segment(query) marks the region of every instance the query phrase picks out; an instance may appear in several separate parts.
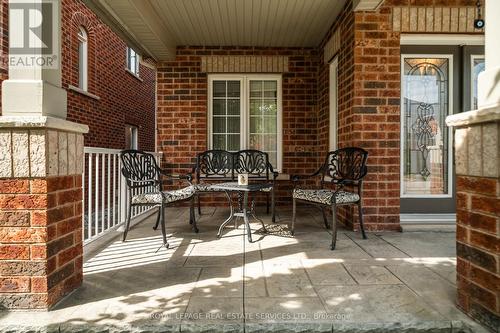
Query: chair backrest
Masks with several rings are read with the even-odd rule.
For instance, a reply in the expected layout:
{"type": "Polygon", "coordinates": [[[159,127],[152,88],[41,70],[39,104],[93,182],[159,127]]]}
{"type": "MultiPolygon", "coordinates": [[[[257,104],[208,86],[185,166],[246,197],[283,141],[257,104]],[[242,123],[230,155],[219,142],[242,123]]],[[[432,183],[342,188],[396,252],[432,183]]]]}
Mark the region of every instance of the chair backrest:
{"type": "Polygon", "coordinates": [[[120,158],[122,163],[122,167],[121,171],[127,182],[128,186],[133,188],[150,186],[153,185],[160,186],[160,169],[157,164],[154,155],[138,150],[123,150],[120,154],[120,158]]]}
{"type": "Polygon", "coordinates": [[[323,165],[322,182],[325,182],[325,177],[330,177],[332,182],[344,181],[354,183],[360,182],[367,172],[367,168],[366,163],[368,155],[367,151],[361,148],[355,147],[348,147],[329,152],[323,165]]]}
{"type": "Polygon", "coordinates": [[[268,154],[262,151],[256,150],[240,150],[234,154],[234,172],[237,174],[248,174],[249,178],[256,179],[263,179],[270,180],[270,175],[273,171],[272,165],[269,162],[268,154]]]}
{"type": "Polygon", "coordinates": [[[227,151],[223,150],[208,150],[197,155],[197,159],[195,169],[196,175],[196,179],[199,181],[200,177],[205,178],[233,179],[234,172],[233,167],[233,154],[227,151]]]}

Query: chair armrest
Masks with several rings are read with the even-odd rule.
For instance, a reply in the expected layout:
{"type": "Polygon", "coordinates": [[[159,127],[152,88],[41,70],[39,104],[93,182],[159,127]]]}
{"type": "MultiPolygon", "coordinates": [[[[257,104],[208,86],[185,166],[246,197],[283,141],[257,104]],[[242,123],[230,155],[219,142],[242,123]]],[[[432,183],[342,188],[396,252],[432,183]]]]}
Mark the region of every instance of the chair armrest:
{"type": "Polygon", "coordinates": [[[191,174],[190,173],[186,174],[170,174],[165,171],[167,170],[160,170],[160,174],[165,177],[176,180],[186,180],[190,185],[193,178],[191,174]]]}
{"type": "Polygon", "coordinates": [[[293,182],[298,182],[298,181],[314,177],[320,174],[323,169],[323,166],[321,166],[317,171],[312,174],[308,175],[291,175],[290,178],[293,182]]]}

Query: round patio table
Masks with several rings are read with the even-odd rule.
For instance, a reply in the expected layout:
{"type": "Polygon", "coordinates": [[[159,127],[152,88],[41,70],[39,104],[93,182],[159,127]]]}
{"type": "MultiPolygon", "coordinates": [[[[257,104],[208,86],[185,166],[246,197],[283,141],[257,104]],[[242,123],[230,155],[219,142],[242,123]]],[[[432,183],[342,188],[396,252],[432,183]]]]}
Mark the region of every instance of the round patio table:
{"type": "Polygon", "coordinates": [[[229,217],[220,225],[217,236],[220,239],[224,227],[236,218],[241,217],[243,218],[247,231],[248,241],[252,243],[252,237],[249,222],[249,215],[261,223],[264,232],[267,232],[263,221],[255,215],[253,200],[250,210],[247,208],[248,204],[248,197],[250,192],[260,192],[261,190],[270,188],[274,185],[270,183],[254,183],[246,185],[240,185],[236,182],[229,182],[225,183],[213,184],[212,187],[225,192],[229,200],[231,212],[229,217]],[[231,194],[235,192],[238,193],[240,205],[238,210],[234,209],[231,198],[231,194]]]}

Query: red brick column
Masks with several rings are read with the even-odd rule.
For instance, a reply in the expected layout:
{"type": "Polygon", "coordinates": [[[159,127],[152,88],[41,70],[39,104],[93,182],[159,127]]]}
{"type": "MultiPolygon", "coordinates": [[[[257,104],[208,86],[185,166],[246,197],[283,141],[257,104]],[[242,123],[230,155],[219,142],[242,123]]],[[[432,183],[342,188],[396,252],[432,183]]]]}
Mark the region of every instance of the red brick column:
{"type": "Polygon", "coordinates": [[[465,312],[474,318],[493,329],[497,329],[500,325],[500,194],[500,169],[498,163],[500,155],[499,145],[500,121],[480,124],[472,124],[457,129],[455,135],[455,155],[457,179],[457,302],[459,307],[465,312]]]}
{"type": "Polygon", "coordinates": [[[82,283],[82,181],[83,135],[55,130],[27,129],[10,129],[0,128],[1,153],[6,159],[0,159],[0,236],[0,308],[15,309],[48,309],[82,283]]]}

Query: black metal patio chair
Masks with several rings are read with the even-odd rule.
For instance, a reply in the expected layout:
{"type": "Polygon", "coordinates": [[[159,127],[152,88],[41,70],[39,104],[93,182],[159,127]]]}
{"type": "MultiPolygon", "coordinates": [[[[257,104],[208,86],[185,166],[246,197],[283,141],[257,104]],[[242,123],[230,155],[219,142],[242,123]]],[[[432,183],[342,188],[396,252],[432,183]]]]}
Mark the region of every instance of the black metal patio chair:
{"type": "MultiPolygon", "coordinates": [[[[272,222],[275,222],[275,181],[278,176],[278,172],[275,172],[272,165],[269,161],[268,154],[265,152],[258,150],[253,150],[250,149],[246,150],[241,150],[235,153],[234,164],[234,171],[235,175],[242,174],[248,174],[249,181],[253,180],[260,181],[271,182],[273,186],[260,191],[266,193],[266,211],[268,215],[270,206],[271,209],[272,222]],[[271,196],[271,204],[268,202],[271,196]]],[[[254,205],[256,201],[252,200],[252,205],[254,205]]]]}
{"type": "Polygon", "coordinates": [[[122,165],[121,171],[126,180],[128,191],[129,204],[125,228],[123,235],[123,241],[125,241],[129,230],[131,217],[132,207],[139,206],[155,206],[159,207],[156,223],[154,227],[155,231],[160,223],[162,232],[164,246],[169,247],[167,240],[164,211],[166,205],[185,200],[191,200],[190,209],[190,222],[195,232],[198,232],[194,212],[194,206],[193,197],[195,192],[194,187],[191,183],[191,175],[179,176],[169,175],[159,168],[155,158],[152,154],[137,150],[123,150],[120,154],[122,165]],[[166,191],[162,191],[162,176],[174,180],[182,180],[187,182],[189,186],[176,190],[166,191]],[[137,189],[144,189],[138,194],[137,189]]]}
{"type": "Polygon", "coordinates": [[[337,233],[337,222],[336,215],[338,206],[355,204],[358,206],[360,227],[363,239],[366,239],[363,223],[362,200],[362,181],[367,173],[366,160],[367,162],[368,152],[361,148],[353,147],[348,147],[329,152],[322,166],[312,175],[304,176],[295,175],[290,178],[294,181],[293,200],[293,214],[291,228],[291,233],[294,234],[294,227],[296,216],[296,201],[304,202],[320,206],[323,214],[324,223],[326,228],[330,228],[326,215],[325,208],[330,207],[332,211],[332,237],[331,250],[335,249],[337,233]],[[321,176],[320,189],[306,189],[297,187],[297,181],[313,177],[321,176]],[[333,189],[325,188],[326,183],[332,183],[333,189]],[[354,189],[351,191],[346,190],[346,186],[350,186],[354,189]]]}

